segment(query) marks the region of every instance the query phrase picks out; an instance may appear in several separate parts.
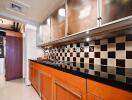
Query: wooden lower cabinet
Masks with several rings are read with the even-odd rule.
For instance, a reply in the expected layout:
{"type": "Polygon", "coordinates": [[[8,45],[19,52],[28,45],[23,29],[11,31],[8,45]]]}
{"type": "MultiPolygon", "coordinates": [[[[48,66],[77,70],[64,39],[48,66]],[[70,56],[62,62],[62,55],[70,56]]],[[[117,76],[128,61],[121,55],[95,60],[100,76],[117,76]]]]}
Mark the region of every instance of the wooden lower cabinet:
{"type": "Polygon", "coordinates": [[[97,96],[94,94],[89,92],[88,94],[87,92],[87,100],[103,100],[101,97],[97,96]]]}
{"type": "Polygon", "coordinates": [[[42,100],[132,100],[132,93],[118,88],[107,85],[102,83],[87,79],[82,78],[74,75],[57,70],[44,65],[33,62],[31,62],[30,65],[30,78],[32,85],[37,91],[40,95],[42,100]]]}
{"type": "Polygon", "coordinates": [[[36,90],[37,90],[38,94],[40,89],[40,95],[42,100],[86,100],[86,79],[81,78],[74,75],[73,75],[60,71],[57,70],[40,64],[38,64],[34,62],[30,62],[30,78],[32,85],[36,90]]]}
{"type": "Polygon", "coordinates": [[[33,64],[31,63],[30,62],[29,74],[29,78],[32,84],[34,73],[33,68],[33,64]]]}
{"type": "Polygon", "coordinates": [[[53,100],[53,81],[52,77],[49,73],[43,72],[41,70],[40,75],[40,93],[42,100],[53,100]]]}
{"type": "Polygon", "coordinates": [[[65,85],[60,83],[56,81],[55,84],[55,93],[54,91],[55,95],[54,100],[82,100],[81,93],[76,92],[76,91],[71,89],[65,85]]]}
{"type": "Polygon", "coordinates": [[[35,63],[31,62],[30,65],[30,70],[29,68],[30,72],[28,73],[30,73],[29,77],[32,84],[32,85],[39,94],[39,70],[37,68],[35,63]]]}
{"type": "Polygon", "coordinates": [[[39,72],[37,68],[34,68],[34,76],[33,85],[36,91],[39,93],[39,72]]]}
{"type": "Polygon", "coordinates": [[[132,100],[132,92],[126,91],[115,87],[111,86],[98,82],[91,80],[88,79],[87,82],[87,99],[90,100],[132,100]]]}

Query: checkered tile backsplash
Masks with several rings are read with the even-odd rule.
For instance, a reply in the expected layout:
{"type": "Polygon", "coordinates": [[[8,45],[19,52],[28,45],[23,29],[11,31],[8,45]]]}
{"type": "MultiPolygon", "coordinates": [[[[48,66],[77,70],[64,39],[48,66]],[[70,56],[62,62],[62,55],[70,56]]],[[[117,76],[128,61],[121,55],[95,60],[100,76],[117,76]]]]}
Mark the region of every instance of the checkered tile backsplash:
{"type": "Polygon", "coordinates": [[[83,72],[101,77],[107,78],[111,80],[115,80],[123,82],[130,84],[132,84],[132,36],[131,34],[129,35],[114,37],[107,39],[97,40],[88,42],[71,44],[66,45],[57,47],[54,47],[49,49],[49,58],[51,59],[55,59],[61,61],[66,61],[71,62],[71,63],[73,67],[67,67],[72,70],[77,70],[83,72]]]}

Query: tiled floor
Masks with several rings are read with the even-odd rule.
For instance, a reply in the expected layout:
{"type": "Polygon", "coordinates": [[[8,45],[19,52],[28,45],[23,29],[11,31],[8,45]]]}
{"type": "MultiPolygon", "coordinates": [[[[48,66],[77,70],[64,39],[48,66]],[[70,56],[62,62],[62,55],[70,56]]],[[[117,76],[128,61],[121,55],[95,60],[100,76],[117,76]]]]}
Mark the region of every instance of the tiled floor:
{"type": "Polygon", "coordinates": [[[26,86],[23,81],[22,79],[10,81],[9,82],[5,82],[3,76],[0,75],[0,100],[40,100],[39,96],[38,95],[35,91],[31,86],[26,86]]]}

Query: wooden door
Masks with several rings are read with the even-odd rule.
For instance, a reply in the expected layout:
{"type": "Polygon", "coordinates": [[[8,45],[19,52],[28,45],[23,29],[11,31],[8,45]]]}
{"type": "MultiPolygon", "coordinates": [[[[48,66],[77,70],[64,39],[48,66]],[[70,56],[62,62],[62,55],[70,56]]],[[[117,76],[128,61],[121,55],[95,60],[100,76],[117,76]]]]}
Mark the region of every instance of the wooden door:
{"type": "Polygon", "coordinates": [[[6,75],[6,79],[7,81],[16,79],[21,78],[22,78],[22,54],[23,56],[22,49],[22,37],[8,36],[6,36],[6,54],[5,65],[6,75]]]}
{"type": "Polygon", "coordinates": [[[55,93],[54,100],[83,100],[82,97],[81,92],[80,94],[72,89],[70,87],[72,86],[68,87],[68,86],[61,83],[57,81],[55,83],[55,93]]]}
{"type": "Polygon", "coordinates": [[[51,75],[45,72],[41,72],[40,75],[40,80],[41,78],[40,83],[40,88],[41,96],[42,100],[53,100],[53,84],[51,75]]]}

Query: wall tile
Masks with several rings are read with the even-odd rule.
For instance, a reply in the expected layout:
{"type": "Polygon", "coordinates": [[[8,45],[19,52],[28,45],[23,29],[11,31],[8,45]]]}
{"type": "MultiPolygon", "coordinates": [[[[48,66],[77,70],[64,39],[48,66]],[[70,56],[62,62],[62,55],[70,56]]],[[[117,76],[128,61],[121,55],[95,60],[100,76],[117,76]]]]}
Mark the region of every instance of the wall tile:
{"type": "Polygon", "coordinates": [[[89,74],[98,76],[112,80],[116,80],[118,81],[130,83],[132,79],[132,56],[132,36],[130,33],[129,35],[119,36],[106,39],[98,40],[87,42],[68,44],[63,46],[51,48],[49,50],[49,57],[47,58],[56,59],[62,61],[67,61],[71,62],[71,64],[67,66],[63,66],[61,67],[67,68],[71,70],[74,70],[84,72],[89,74]]]}
{"type": "Polygon", "coordinates": [[[114,59],[107,59],[107,65],[110,66],[116,67],[116,60],[114,59]]]}
{"type": "Polygon", "coordinates": [[[100,40],[100,45],[107,45],[108,41],[108,39],[102,39],[104,40],[100,40]]]}
{"type": "Polygon", "coordinates": [[[121,67],[125,67],[125,60],[120,59],[116,59],[116,66],[121,67]]]}
{"type": "Polygon", "coordinates": [[[108,53],[108,58],[115,58],[115,51],[111,51],[109,52],[108,53]]]}
{"type": "Polygon", "coordinates": [[[122,36],[120,36],[116,38],[116,43],[121,43],[126,41],[126,37],[122,36]]]}
{"type": "Polygon", "coordinates": [[[126,51],[126,58],[128,59],[132,59],[132,51],[126,51]]]}
{"type": "Polygon", "coordinates": [[[107,51],[101,51],[100,54],[101,54],[100,57],[103,58],[108,58],[108,54],[107,51]]]}
{"type": "Polygon", "coordinates": [[[126,61],[125,65],[126,63],[125,67],[130,68],[132,68],[132,59],[126,59],[126,61]]]}
{"type": "Polygon", "coordinates": [[[116,50],[125,50],[125,43],[117,43],[116,46],[116,50]]]}
{"type": "Polygon", "coordinates": [[[115,43],[115,37],[111,37],[113,38],[108,38],[108,43],[115,43]]]}
{"type": "Polygon", "coordinates": [[[107,50],[110,51],[116,51],[116,43],[110,43],[109,45],[108,43],[107,50]]]}
{"type": "Polygon", "coordinates": [[[126,44],[126,50],[128,51],[132,51],[132,41],[127,41],[126,44]]]}
{"type": "Polygon", "coordinates": [[[122,51],[116,51],[116,59],[126,59],[126,51],[122,50],[124,51],[120,50],[122,51]]]}
{"type": "Polygon", "coordinates": [[[107,45],[101,45],[101,51],[107,51],[107,45]]]}
{"type": "Polygon", "coordinates": [[[126,41],[132,41],[132,34],[128,34],[130,35],[126,35],[126,41]]]}

